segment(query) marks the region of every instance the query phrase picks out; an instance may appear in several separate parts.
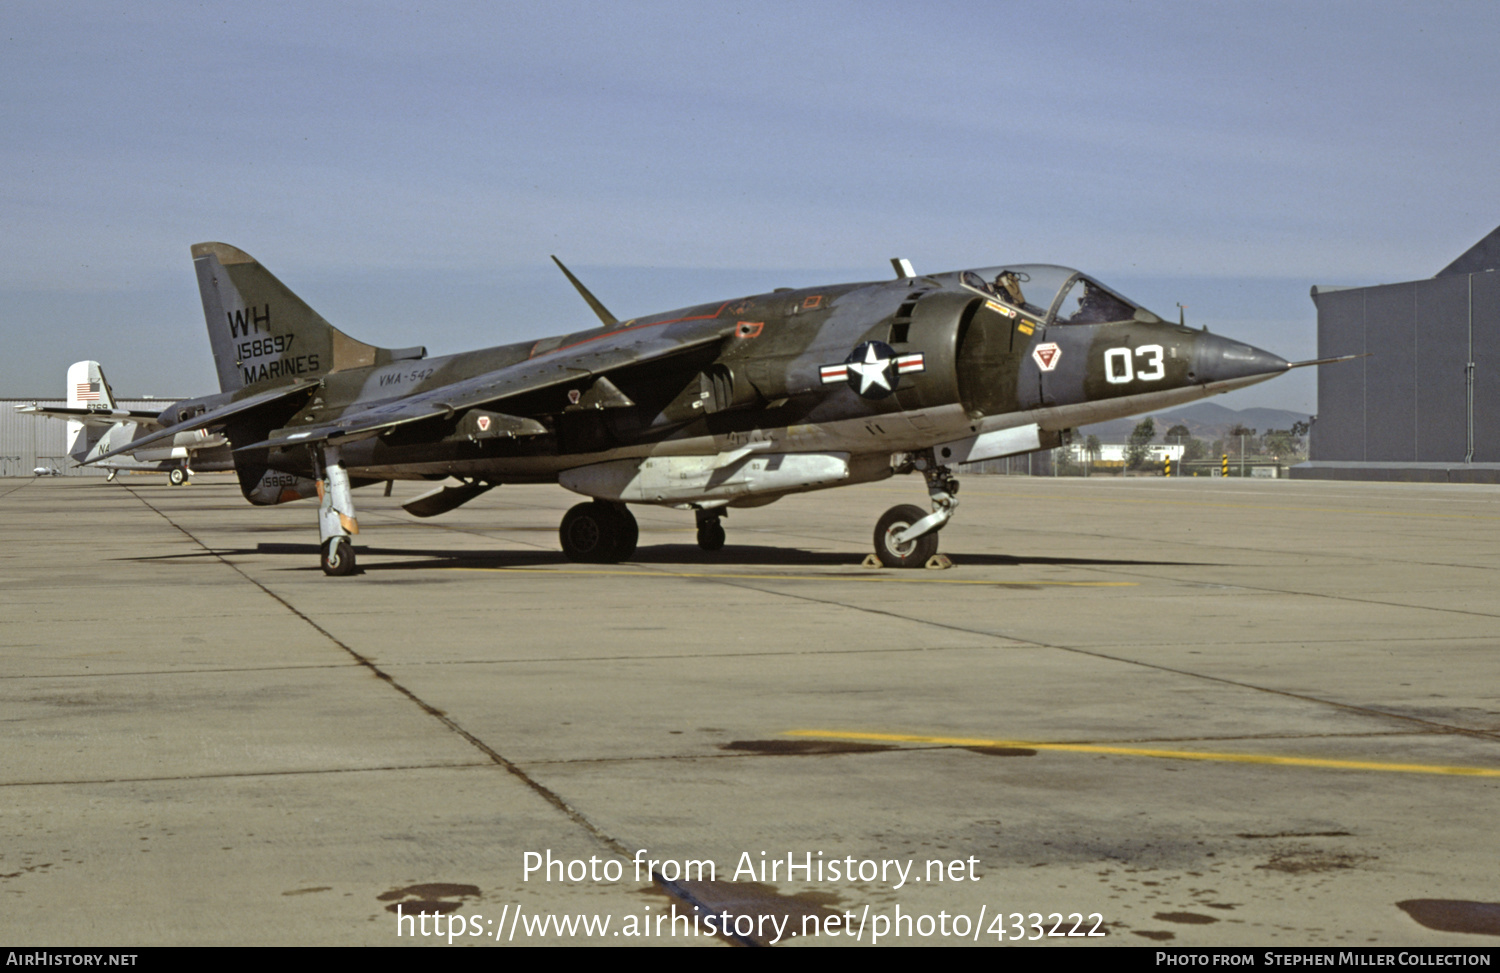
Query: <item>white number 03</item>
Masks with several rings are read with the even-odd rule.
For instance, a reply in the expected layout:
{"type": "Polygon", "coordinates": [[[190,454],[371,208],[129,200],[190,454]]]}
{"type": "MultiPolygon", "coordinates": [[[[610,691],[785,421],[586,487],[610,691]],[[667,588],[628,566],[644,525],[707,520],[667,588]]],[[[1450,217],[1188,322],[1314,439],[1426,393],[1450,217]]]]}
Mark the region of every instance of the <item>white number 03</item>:
{"type": "Polygon", "coordinates": [[[1122,347],[1109,349],[1104,355],[1105,377],[1110,384],[1124,384],[1136,379],[1144,381],[1156,381],[1165,377],[1164,360],[1164,351],[1162,346],[1153,344],[1138,347],[1134,351],[1134,355],[1142,360],[1143,367],[1138,370],[1134,366],[1131,349],[1122,347]]]}

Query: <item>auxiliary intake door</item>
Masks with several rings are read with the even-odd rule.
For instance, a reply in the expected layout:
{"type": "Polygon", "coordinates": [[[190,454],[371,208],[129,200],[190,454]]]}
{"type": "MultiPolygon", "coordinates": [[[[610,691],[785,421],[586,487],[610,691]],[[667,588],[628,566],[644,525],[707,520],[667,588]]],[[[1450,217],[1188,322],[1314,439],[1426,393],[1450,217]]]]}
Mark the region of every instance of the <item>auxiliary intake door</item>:
{"type": "Polygon", "coordinates": [[[1028,353],[1042,332],[1039,322],[998,300],[974,300],[966,309],[960,327],[958,357],[958,383],[961,403],[971,418],[1009,413],[1035,405],[1041,390],[1037,365],[1028,360],[1028,353]]]}

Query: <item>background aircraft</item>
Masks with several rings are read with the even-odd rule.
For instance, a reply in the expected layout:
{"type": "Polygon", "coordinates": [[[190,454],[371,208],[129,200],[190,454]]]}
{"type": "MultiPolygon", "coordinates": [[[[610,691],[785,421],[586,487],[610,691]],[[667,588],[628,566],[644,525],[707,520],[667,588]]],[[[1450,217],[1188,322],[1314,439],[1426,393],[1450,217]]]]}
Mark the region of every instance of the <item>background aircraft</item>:
{"type": "Polygon", "coordinates": [[[161,430],[158,413],[119,408],[98,361],[78,361],[69,367],[66,379],[66,407],[16,406],[19,413],[67,420],[68,453],[77,464],[97,464],[110,471],[110,480],[121,470],[140,472],[165,471],[172,486],[186,484],[194,470],[225,471],[235,468],[224,436],[201,429],[181,430],[147,448],[132,448],[133,439],[161,430]],[[97,462],[105,453],[131,458],[97,462]]]}
{"type": "Polygon", "coordinates": [[[1237,341],[1163,320],[1094,279],[1063,266],[1015,264],[921,276],[896,259],[896,280],[775,291],[620,322],[568,273],[603,324],[598,329],[431,359],[421,347],[388,350],[359,342],[329,324],[247,253],[218,242],[191,248],[222,393],[177,403],[159,417],[165,428],[132,443],[132,450],[196,429],[219,430],[230,442],[243,493],[252,503],[267,504],[318,495],[322,569],[336,576],[354,571],[352,486],[395,478],[461,479],[404,505],[418,517],[443,513],[504,482],[554,482],[593,499],[571,508],[560,525],[562,549],[573,560],[611,562],[630,556],[638,538],[630,503],[667,505],[695,511],[700,546],[711,551],[725,543],[721,518],[727,507],[768,505],[788,494],[921,473],[930,508],[904,504],[887,510],[874,527],[875,554],[887,566],[921,566],[937,551],[938,532],[956,512],[958,485],[952,465],[1055,447],[1074,426],[1162,408],[1267,380],[1293,367],[1285,359],[1237,341]]]}

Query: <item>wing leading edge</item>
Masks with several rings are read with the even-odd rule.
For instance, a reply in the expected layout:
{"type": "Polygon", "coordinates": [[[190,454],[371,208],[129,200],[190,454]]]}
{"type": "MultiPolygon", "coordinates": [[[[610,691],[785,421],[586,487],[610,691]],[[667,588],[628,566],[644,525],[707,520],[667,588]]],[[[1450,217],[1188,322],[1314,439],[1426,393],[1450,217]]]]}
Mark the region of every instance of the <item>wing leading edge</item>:
{"type": "Polygon", "coordinates": [[[93,465],[120,455],[134,452],[139,449],[164,440],[168,440],[180,433],[201,429],[221,428],[229,419],[296,394],[309,395],[319,383],[307,382],[282,387],[246,397],[195,416],[188,420],[162,428],[125,446],[90,459],[80,465],[93,465]]]}

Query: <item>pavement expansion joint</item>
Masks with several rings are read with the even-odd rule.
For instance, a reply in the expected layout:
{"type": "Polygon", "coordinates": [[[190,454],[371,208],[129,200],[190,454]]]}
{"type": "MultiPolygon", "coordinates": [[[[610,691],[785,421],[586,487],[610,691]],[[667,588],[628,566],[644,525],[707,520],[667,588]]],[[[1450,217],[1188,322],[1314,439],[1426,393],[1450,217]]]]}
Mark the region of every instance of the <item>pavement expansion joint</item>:
{"type": "Polygon", "coordinates": [[[8,788],[113,784],[127,784],[226,779],[244,779],[341,774],[398,772],[474,768],[486,768],[492,765],[490,761],[455,762],[392,765],[371,767],[339,767],[188,774],[153,776],[112,777],[0,782],[0,788],[8,788]]]}
{"type": "MultiPolygon", "coordinates": [[[[1384,599],[1361,598],[1324,592],[1308,591],[1264,586],[1238,584],[1234,585],[1214,585],[1209,587],[1231,588],[1250,593],[1296,596],[1419,611],[1428,611],[1486,618],[1500,618],[1500,613],[1458,608],[1424,605],[1384,599]]],[[[1144,577],[1156,581],[1172,581],[1191,586],[1203,586],[1201,582],[1195,582],[1115,569],[1094,568],[1102,572],[1133,577],[1144,577]]]]}
{"type": "Polygon", "coordinates": [[[1399,721],[1424,728],[1432,732],[1462,735],[1491,740],[1500,740],[1500,732],[1460,727],[1370,707],[1336,701],[1188,670],[1078,647],[1044,642],[1013,635],[968,628],[952,623],[914,617],[891,609],[849,604],[815,597],[795,591],[776,590],[769,593],[810,603],[843,607],[856,611],[894,618],[929,626],[1005,640],[1019,644],[1058,650],[1126,665],[1149,669],[1333,708],[1374,718],[1399,721]]]}
{"type": "Polygon", "coordinates": [[[33,477],[19,485],[0,493],[0,500],[38,481],[39,477],[33,477]]]}
{"type": "MultiPolygon", "coordinates": [[[[561,796],[530,776],[519,766],[464,728],[454,719],[399,682],[369,659],[333,635],[285,599],[260,582],[244,573],[240,567],[220,557],[221,562],[266,594],[346,653],[393,689],[484,754],[494,763],[518,779],[545,801],[561,812],[607,848],[626,857],[630,854],[625,843],[604,831],[565,801],[561,796]]],[[[127,491],[206,551],[210,548],[189,531],[126,485],[127,491]]]]}
{"type": "Polygon", "coordinates": [[[435,666],[496,666],[600,662],[759,658],[778,657],[817,657],[851,655],[885,655],[892,654],[954,652],[991,653],[997,648],[1034,648],[1030,643],[1012,646],[984,647],[954,645],[874,646],[870,647],[748,650],[680,653],[636,653],[616,655],[584,656],[565,655],[499,659],[422,660],[387,664],[392,670],[435,666]]]}
{"type": "Polygon", "coordinates": [[[357,668],[358,662],[350,660],[330,663],[282,664],[259,666],[217,667],[186,667],[157,670],[133,670],[69,673],[0,674],[0,681],[18,679],[91,679],[125,677],[219,674],[248,672],[252,673],[357,668]]]}

